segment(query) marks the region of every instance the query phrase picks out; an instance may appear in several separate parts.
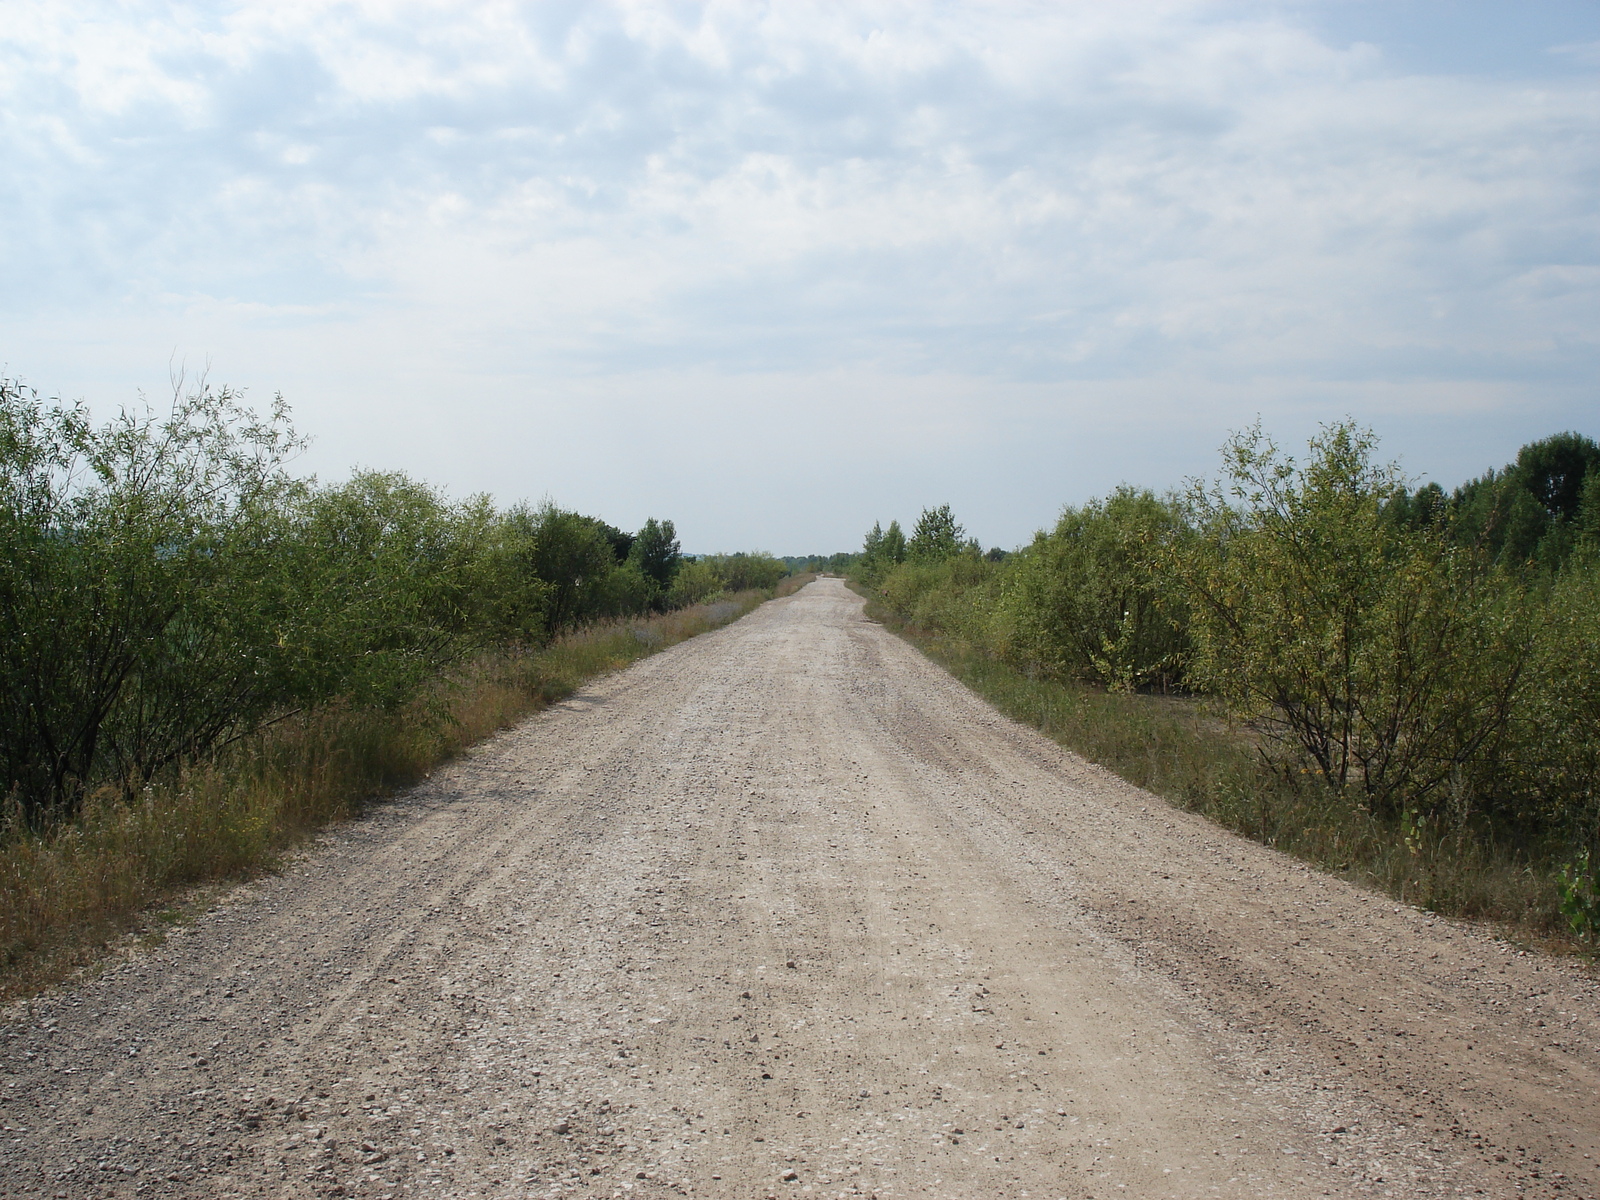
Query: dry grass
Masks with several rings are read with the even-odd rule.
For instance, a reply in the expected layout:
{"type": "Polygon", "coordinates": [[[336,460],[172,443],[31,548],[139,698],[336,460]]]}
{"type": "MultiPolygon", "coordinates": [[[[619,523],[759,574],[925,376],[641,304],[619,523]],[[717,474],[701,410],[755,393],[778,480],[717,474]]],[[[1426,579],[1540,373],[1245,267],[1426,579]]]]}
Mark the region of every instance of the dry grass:
{"type": "Polygon", "coordinates": [[[784,597],[792,594],[819,577],[817,572],[808,572],[787,577],[778,584],[773,593],[775,597],[784,597]]]}
{"type": "MultiPolygon", "coordinates": [[[[132,807],[109,795],[93,798],[80,819],[47,835],[27,834],[14,819],[0,844],[0,999],[32,994],[96,958],[154,906],[173,902],[197,885],[238,880],[272,868],[284,851],[331,821],[350,817],[373,799],[415,782],[462,749],[575,691],[585,681],[739,618],[769,597],[765,592],[746,592],[654,617],[603,623],[566,636],[535,653],[490,656],[466,665],[423,700],[392,712],[332,707],[292,717],[150,792],[132,807]]],[[[804,582],[778,588],[785,595],[804,582]]]]}
{"type": "Polygon", "coordinates": [[[1162,796],[1229,829],[1406,902],[1444,914],[1493,924],[1513,938],[1561,951],[1578,951],[1560,911],[1556,860],[1542,846],[1504,841],[1484,827],[1407,829],[1375,819],[1309,774],[1268,764],[1255,738],[1208,715],[1196,700],[1111,693],[1056,679],[1030,677],[1010,664],[963,642],[909,627],[875,603],[868,613],[911,643],[1007,715],[1035,727],[1065,747],[1162,796]]]}

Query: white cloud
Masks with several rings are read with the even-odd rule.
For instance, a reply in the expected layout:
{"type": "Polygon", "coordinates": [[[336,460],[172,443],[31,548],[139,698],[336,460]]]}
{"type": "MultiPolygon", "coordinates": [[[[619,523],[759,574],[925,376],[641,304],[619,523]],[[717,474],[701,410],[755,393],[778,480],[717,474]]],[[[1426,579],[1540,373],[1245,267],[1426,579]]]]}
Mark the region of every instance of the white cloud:
{"type": "MultiPolygon", "coordinates": [[[[548,485],[441,450],[426,387],[471,445],[524,404],[530,428],[561,428],[580,441],[569,458],[600,460],[616,437],[562,410],[601,404],[611,423],[651,425],[657,395],[695,391],[729,398],[710,410],[674,401],[689,452],[758,457],[813,430],[828,395],[847,396],[830,432],[866,465],[886,458],[843,424],[916,448],[899,480],[969,469],[998,493],[1016,493],[1006,461],[1047,443],[1072,456],[1073,432],[1103,404],[1125,437],[1127,413],[1182,411],[1112,468],[1102,448],[1080,477],[1088,487],[1189,468],[1192,440],[1281,405],[1291,421],[1324,407],[1447,420],[1452,393],[1489,439],[1506,426],[1477,414],[1574,415],[1594,374],[1600,293],[1596,74],[1569,68],[1582,46],[1549,57],[1569,65],[1547,76],[1404,72],[1376,41],[1330,39],[1299,11],[1211,5],[493,5],[300,3],[240,7],[36,5],[0,35],[0,141],[13,168],[0,186],[0,271],[31,284],[0,299],[4,359],[48,387],[147,377],[173,346],[299,398],[307,425],[340,430],[325,457],[363,458],[362,420],[400,394],[428,436],[385,430],[389,452],[459,488],[538,495],[548,485]],[[73,373],[73,341],[104,346],[105,369],[73,373]],[[470,399],[447,386],[470,368],[470,399]],[[734,419],[741,396],[761,420],[734,419]]],[[[756,503],[743,526],[665,477],[658,508],[700,512],[724,545],[776,515],[756,503]]],[[[991,539],[1018,536],[1049,512],[998,513],[991,539]]],[[[816,535],[863,523],[846,493],[816,535]]],[[[1082,498],[1080,483],[1042,480],[1057,497],[1082,498]]]]}

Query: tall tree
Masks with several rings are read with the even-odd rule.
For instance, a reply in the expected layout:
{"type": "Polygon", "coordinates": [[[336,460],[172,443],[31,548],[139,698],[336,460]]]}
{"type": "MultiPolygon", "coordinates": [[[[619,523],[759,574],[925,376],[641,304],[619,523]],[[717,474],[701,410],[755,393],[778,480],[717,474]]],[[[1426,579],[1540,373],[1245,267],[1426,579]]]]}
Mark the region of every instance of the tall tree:
{"type": "Polygon", "coordinates": [[[681,550],[672,521],[649,518],[635,537],[629,557],[642,573],[664,591],[670,585],[682,561],[681,550]]]}
{"type": "Polygon", "coordinates": [[[965,536],[965,530],[954,518],[951,507],[947,504],[931,509],[924,509],[914,530],[907,549],[910,558],[937,561],[953,556],[960,550],[965,536]]]}

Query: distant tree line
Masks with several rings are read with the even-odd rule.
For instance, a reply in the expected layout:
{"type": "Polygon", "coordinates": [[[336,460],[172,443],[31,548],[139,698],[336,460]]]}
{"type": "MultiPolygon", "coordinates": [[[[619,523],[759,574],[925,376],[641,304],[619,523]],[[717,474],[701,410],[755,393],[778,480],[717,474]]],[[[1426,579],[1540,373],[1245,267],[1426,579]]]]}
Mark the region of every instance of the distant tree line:
{"type": "Polygon", "coordinates": [[[154,779],[296,710],[331,703],[392,707],[410,702],[450,664],[485,648],[534,647],[590,621],[661,611],[733,588],[769,586],[784,569],[768,556],[730,555],[686,563],[672,521],[651,518],[634,534],[550,503],[499,510],[484,496],[458,502],[398,472],[366,471],[331,486],[292,476],[285,467],[302,446],[280,401],[259,417],[226,388],[180,389],[169,415],[128,412],[97,426],[81,405],[47,401],[22,383],[0,378],[0,791],[14,818],[33,828],[72,817],[88,794],[106,789],[131,798],[154,779]]]}
{"type": "Polygon", "coordinates": [[[1257,426],[1229,440],[1219,478],[1164,495],[1129,487],[1062,513],[1055,526],[1009,557],[982,553],[945,507],[925,510],[907,538],[896,521],[868,532],[856,571],[891,610],[920,627],[965,639],[1027,670],[1125,691],[1182,691],[1205,695],[1254,732],[1283,770],[1309,772],[1380,819],[1481,829],[1486,836],[1557,838],[1600,863],[1600,445],[1578,433],[1562,433],[1522,447],[1513,462],[1447,492],[1433,484],[1415,488],[1396,467],[1379,462],[1372,433],[1344,422],[1323,429],[1301,462],[1284,453],[1257,426]]]}
{"type": "Polygon", "coordinates": [[[790,575],[799,575],[811,573],[825,573],[841,575],[850,573],[859,558],[858,554],[850,552],[836,552],[831,554],[817,554],[797,556],[784,556],[781,560],[785,565],[790,575]]]}

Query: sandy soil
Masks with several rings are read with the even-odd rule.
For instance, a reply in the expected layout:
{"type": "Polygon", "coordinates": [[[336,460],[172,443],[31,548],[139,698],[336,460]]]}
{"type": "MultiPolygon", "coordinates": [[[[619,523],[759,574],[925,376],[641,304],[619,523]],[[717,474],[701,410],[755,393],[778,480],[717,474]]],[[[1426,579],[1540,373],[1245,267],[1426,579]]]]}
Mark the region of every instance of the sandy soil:
{"type": "Polygon", "coordinates": [[[132,953],[102,975],[10,1012],[0,1040],[0,1192],[8,1196],[706,1196],[1053,1197],[1596,1195],[1600,1146],[1600,1002],[1585,973],[1333,880],[1181,813],[1006,720],[861,614],[860,600],[829,579],[608,679],[441,771],[425,786],[330,834],[282,874],[246,887],[156,948],[132,953]]]}

